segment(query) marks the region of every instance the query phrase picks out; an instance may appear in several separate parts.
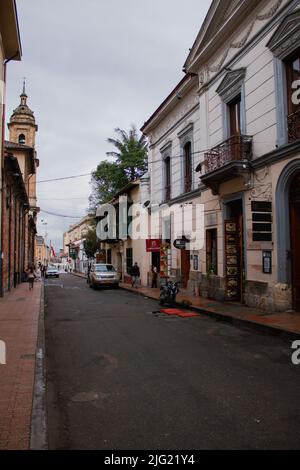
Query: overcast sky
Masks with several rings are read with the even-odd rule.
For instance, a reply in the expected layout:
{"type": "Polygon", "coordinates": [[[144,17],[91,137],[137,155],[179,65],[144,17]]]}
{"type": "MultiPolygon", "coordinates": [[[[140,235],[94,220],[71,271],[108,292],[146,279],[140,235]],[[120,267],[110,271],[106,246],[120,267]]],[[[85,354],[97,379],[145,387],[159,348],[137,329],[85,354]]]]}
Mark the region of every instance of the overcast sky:
{"type": "MultiPolygon", "coordinates": [[[[183,76],[182,67],[210,5],[209,0],[142,0],[17,0],[23,55],[22,62],[11,62],[8,67],[7,106],[7,120],[14,108],[18,106],[23,76],[27,78],[26,90],[29,97],[28,104],[35,113],[39,128],[36,144],[40,165],[38,172],[38,180],[88,173],[93,170],[111,148],[106,139],[114,135],[114,128],[119,127],[127,130],[133,122],[139,129],[183,76]]],[[[85,177],[68,181],[38,184],[38,196],[41,209],[79,218],[86,214],[90,189],[90,177],[85,177]]],[[[62,235],[76,219],[60,218],[41,213],[39,217],[39,233],[45,235],[45,228],[56,250],[62,247],[62,235]],[[41,226],[41,219],[47,222],[47,226],[41,226]]]]}

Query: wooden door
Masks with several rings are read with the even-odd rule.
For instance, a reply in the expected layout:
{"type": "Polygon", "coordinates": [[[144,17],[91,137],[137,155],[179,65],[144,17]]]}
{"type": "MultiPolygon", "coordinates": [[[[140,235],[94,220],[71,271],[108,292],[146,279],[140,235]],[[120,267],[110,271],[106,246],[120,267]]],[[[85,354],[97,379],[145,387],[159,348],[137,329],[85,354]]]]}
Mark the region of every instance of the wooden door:
{"type": "Polygon", "coordinates": [[[181,250],[181,279],[182,287],[185,288],[187,287],[190,275],[190,251],[186,250],[181,250]]]}
{"type": "Polygon", "coordinates": [[[293,308],[298,312],[300,312],[300,265],[299,261],[300,257],[300,202],[296,202],[291,204],[291,210],[290,208],[291,216],[291,251],[292,273],[292,281],[293,303],[293,308]]]}

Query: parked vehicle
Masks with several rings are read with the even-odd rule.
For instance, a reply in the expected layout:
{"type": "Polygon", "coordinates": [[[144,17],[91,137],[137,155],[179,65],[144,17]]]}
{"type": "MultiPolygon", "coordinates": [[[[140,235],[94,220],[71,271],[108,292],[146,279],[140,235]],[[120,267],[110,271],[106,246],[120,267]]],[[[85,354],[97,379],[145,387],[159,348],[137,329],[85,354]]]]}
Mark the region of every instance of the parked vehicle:
{"type": "Polygon", "coordinates": [[[174,304],[176,301],[176,297],[179,292],[178,283],[168,280],[167,280],[165,284],[161,286],[160,290],[160,305],[170,304],[174,304]]]}
{"type": "Polygon", "coordinates": [[[59,270],[54,266],[49,266],[46,271],[45,276],[46,278],[51,277],[59,278],[59,270]]]}
{"type": "Polygon", "coordinates": [[[91,268],[90,277],[90,287],[95,289],[99,286],[108,286],[119,287],[120,276],[112,264],[96,264],[91,268]]]}

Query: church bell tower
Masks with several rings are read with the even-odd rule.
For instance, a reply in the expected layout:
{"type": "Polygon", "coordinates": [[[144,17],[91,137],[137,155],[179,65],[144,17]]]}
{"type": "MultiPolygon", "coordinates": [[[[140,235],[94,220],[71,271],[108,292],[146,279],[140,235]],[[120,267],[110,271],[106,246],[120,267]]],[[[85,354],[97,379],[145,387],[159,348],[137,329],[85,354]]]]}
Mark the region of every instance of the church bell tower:
{"type": "Polygon", "coordinates": [[[25,90],[25,79],[23,85],[23,90],[20,96],[21,101],[19,106],[14,110],[12,115],[8,124],[9,134],[9,141],[14,143],[28,146],[34,148],[35,146],[35,142],[36,132],[38,131],[38,127],[35,120],[34,113],[27,105],[27,101],[28,97],[25,90]]]}

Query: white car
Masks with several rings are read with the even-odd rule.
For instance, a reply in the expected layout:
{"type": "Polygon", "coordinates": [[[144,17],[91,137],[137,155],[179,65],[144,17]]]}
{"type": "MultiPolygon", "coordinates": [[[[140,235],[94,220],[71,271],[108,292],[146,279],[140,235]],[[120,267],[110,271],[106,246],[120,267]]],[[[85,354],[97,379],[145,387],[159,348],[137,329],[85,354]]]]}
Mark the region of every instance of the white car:
{"type": "Polygon", "coordinates": [[[58,269],[54,266],[49,266],[46,271],[45,276],[46,278],[51,277],[59,278],[59,273],[58,269]]]}
{"type": "Polygon", "coordinates": [[[120,276],[112,264],[95,264],[92,268],[90,274],[90,287],[95,289],[99,286],[111,286],[118,287],[120,280],[120,276]]]}

